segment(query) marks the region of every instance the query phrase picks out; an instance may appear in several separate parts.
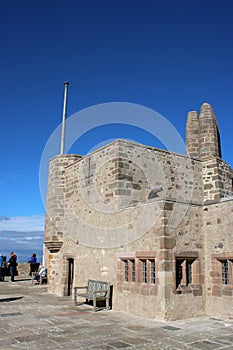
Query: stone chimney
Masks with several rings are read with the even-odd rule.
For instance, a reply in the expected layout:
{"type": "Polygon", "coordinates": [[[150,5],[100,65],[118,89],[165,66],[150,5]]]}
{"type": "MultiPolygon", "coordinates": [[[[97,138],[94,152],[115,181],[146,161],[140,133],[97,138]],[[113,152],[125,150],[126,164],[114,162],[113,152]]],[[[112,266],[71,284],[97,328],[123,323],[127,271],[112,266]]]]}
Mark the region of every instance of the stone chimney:
{"type": "Polygon", "coordinates": [[[186,151],[189,156],[195,158],[201,159],[205,159],[211,157],[217,157],[221,158],[221,149],[219,131],[215,114],[210,104],[206,103],[203,103],[200,110],[200,115],[195,111],[189,112],[187,116],[186,131],[186,151]]]}
{"type": "Polygon", "coordinates": [[[187,116],[186,131],[186,150],[188,155],[193,158],[199,158],[199,117],[197,112],[195,111],[190,111],[187,116]]]}
{"type": "Polygon", "coordinates": [[[221,158],[221,153],[220,140],[219,131],[215,114],[211,106],[207,103],[203,103],[201,107],[199,121],[199,131],[200,137],[199,150],[200,158],[204,158],[212,156],[221,158]]]}

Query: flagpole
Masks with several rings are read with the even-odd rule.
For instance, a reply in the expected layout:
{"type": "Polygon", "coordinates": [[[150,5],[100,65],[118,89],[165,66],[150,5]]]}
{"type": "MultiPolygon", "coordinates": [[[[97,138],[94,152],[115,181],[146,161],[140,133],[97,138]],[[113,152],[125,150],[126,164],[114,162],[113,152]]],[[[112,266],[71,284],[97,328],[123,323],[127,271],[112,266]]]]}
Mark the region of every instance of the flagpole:
{"type": "Polygon", "coordinates": [[[65,82],[64,85],[64,95],[63,108],[62,125],[61,142],[60,155],[63,155],[64,153],[65,135],[65,127],[66,119],[67,101],[67,94],[69,82],[65,82]]]}

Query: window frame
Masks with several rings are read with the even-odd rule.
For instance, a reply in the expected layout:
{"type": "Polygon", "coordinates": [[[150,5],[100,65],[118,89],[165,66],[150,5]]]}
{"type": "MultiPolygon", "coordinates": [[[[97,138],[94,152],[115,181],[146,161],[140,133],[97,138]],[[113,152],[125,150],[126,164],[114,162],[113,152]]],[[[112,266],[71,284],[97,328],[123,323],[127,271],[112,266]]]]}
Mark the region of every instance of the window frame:
{"type": "Polygon", "coordinates": [[[187,286],[192,285],[194,281],[193,278],[194,275],[193,270],[193,263],[195,262],[196,258],[188,258],[176,257],[176,290],[180,285],[183,286],[187,286]]]}
{"type": "Polygon", "coordinates": [[[135,251],[121,252],[117,254],[118,261],[117,266],[116,287],[119,292],[123,292],[142,295],[147,296],[157,296],[158,292],[159,280],[157,275],[158,273],[158,261],[156,257],[157,252],[148,250],[146,251],[141,250],[139,251],[135,251]],[[143,270],[143,259],[144,261],[144,273],[143,270]],[[124,272],[126,268],[127,273],[124,272]],[[129,278],[125,278],[126,275],[129,278]],[[128,281],[125,280],[128,279],[128,281]]]}
{"type": "Polygon", "coordinates": [[[124,282],[136,282],[136,264],[135,259],[129,258],[131,259],[122,259],[122,260],[124,264],[124,282]]]}
{"type": "Polygon", "coordinates": [[[202,295],[203,289],[203,285],[204,277],[201,271],[200,261],[198,251],[182,251],[184,252],[174,253],[174,273],[173,284],[174,288],[173,290],[175,294],[184,294],[191,293],[195,296],[199,296],[202,295]]]}
{"type": "Polygon", "coordinates": [[[146,285],[150,285],[150,284],[154,285],[157,283],[156,276],[156,259],[154,258],[148,257],[136,258],[128,257],[130,258],[124,257],[120,257],[121,263],[123,264],[122,267],[122,272],[123,276],[122,281],[125,283],[141,283],[146,285]]]}

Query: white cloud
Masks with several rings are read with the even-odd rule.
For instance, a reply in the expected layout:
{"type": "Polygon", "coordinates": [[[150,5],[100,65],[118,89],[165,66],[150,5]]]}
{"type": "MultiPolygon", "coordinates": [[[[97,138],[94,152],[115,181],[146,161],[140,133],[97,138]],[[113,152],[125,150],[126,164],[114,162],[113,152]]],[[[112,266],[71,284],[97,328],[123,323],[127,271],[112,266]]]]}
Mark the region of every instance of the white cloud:
{"type": "Polygon", "coordinates": [[[16,231],[21,232],[40,231],[44,231],[44,223],[45,219],[44,216],[36,215],[32,215],[34,216],[24,216],[8,217],[2,220],[0,220],[0,231],[16,231]]]}

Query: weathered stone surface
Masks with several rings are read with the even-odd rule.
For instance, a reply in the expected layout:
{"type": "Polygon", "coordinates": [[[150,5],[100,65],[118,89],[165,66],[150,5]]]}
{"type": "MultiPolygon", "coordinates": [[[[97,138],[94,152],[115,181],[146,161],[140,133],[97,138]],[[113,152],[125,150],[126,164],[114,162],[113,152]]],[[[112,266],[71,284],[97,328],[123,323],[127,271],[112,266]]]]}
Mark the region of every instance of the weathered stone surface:
{"type": "MultiPolygon", "coordinates": [[[[118,140],[84,157],[73,155],[57,156],[50,161],[46,210],[45,240],[44,257],[49,275],[48,291],[62,296],[72,292],[73,285],[85,285],[89,278],[105,280],[112,284],[112,305],[115,310],[125,311],[150,318],[177,319],[219,314],[229,316],[233,308],[232,288],[223,284],[223,260],[228,260],[232,277],[233,245],[233,195],[232,188],[233,170],[221,157],[219,132],[215,115],[210,105],[205,103],[201,107],[200,115],[196,112],[190,112],[187,117],[186,136],[187,155],[181,155],[126,141],[118,140]]],[[[232,278],[229,283],[233,286],[232,278]]]]}

